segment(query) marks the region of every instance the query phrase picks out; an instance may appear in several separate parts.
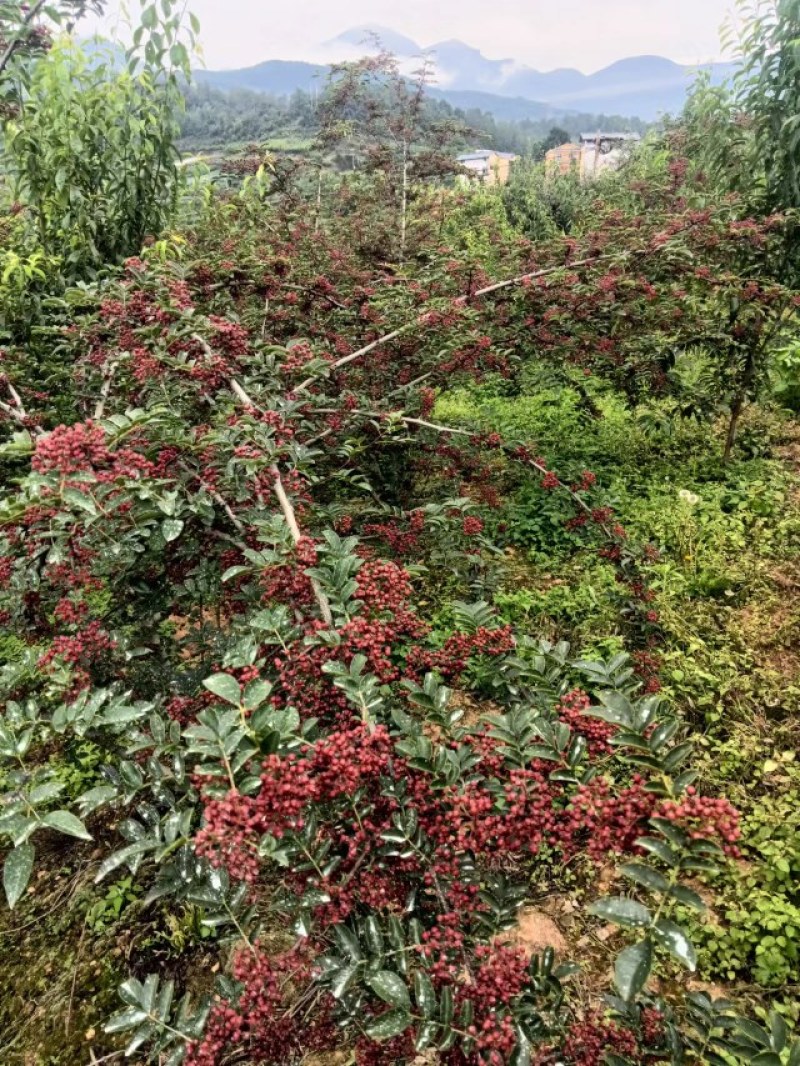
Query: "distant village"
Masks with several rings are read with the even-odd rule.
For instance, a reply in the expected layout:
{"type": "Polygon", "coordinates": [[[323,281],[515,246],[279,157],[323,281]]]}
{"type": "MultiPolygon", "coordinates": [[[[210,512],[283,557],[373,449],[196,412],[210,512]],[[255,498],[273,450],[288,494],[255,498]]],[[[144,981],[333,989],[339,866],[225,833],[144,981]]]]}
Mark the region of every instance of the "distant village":
{"type": "MultiPolygon", "coordinates": [[[[616,169],[630,148],[642,139],[638,133],[598,131],[581,134],[578,142],[569,142],[549,150],[545,157],[545,166],[550,174],[578,173],[582,181],[588,181],[605,171],[616,169]]],[[[463,180],[479,182],[488,186],[501,185],[508,181],[513,163],[519,158],[512,153],[501,152],[490,149],[483,149],[459,155],[458,161],[466,172],[463,180]]]]}

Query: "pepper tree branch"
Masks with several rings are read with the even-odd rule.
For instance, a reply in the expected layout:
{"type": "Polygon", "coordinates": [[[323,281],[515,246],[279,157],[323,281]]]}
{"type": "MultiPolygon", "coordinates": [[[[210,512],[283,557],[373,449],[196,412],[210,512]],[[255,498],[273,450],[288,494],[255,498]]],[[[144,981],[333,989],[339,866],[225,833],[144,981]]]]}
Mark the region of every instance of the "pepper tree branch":
{"type": "MultiPolygon", "coordinates": [[[[273,489],[296,546],[302,539],[302,534],[293,505],[287,493],[277,463],[272,463],[269,470],[273,480],[273,489]]],[[[310,578],[312,588],[323,619],[329,627],[333,625],[333,617],[329,601],[318,581],[314,578],[310,578]]],[[[244,406],[251,408],[256,408],[256,404],[240,384],[234,379],[230,379],[231,390],[244,406]]]]}
{"type": "Polygon", "coordinates": [[[23,19],[19,29],[11,38],[4,52],[0,58],[0,78],[16,52],[22,45],[22,34],[40,14],[46,5],[47,0],[38,0],[23,19]]]}
{"type": "MultiPolygon", "coordinates": [[[[563,271],[567,271],[613,259],[628,257],[630,253],[624,256],[614,256],[610,255],[589,257],[569,264],[564,264],[524,274],[493,284],[468,295],[462,295],[459,299],[465,303],[503,289],[515,286],[563,271]]],[[[375,349],[408,332],[423,321],[432,309],[428,307],[417,315],[412,321],[382,336],[356,351],[340,358],[330,365],[329,371],[334,371],[368,354],[375,349]]],[[[291,391],[296,392],[305,390],[316,381],[316,377],[310,376],[291,391]]]]}

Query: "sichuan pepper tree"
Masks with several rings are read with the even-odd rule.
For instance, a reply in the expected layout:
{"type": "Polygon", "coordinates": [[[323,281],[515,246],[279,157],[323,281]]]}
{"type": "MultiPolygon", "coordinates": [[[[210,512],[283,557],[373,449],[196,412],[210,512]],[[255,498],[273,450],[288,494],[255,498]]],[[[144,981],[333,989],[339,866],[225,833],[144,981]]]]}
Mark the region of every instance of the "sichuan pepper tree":
{"type": "MultiPolygon", "coordinates": [[[[435,385],[512,371],[542,304],[552,305],[556,282],[608,295],[609,244],[553,244],[537,264],[530,247],[514,281],[494,281],[447,257],[398,284],[294,218],[273,216],[268,238],[252,226],[264,204],[246,196],[175,262],[156,249],[88,300],[64,339],[73,357],[77,421],[54,426],[34,383],[17,377],[2,408],[13,430],[3,452],[18,484],[2,505],[2,611],[27,650],[0,674],[6,705],[0,742],[12,787],[0,827],[8,844],[3,880],[11,903],[26,890],[42,832],[99,837],[115,823],[120,837],[99,866],[98,880],[126,866],[140,879],[150,906],[192,903],[233,956],[213,1002],[175,1004],[168,974],[128,980],[120,991],[126,1006],[107,1031],[130,1033],[130,1054],[206,1066],[237,1057],[276,1063],[314,1051],[348,1048],[360,1063],[395,1062],[432,1047],[449,1063],[649,1061],[712,1061],[741,1050],[728,1004],[660,999],[648,981],[653,965],[694,968],[694,949],[676,917],[679,906],[703,906],[686,879],[736,851],[738,817],[725,799],[696,792],[688,742],[656,693],[656,665],[621,655],[606,663],[576,661],[565,646],[538,646],[498,621],[490,603],[469,597],[475,572],[492,564],[479,485],[502,494],[509,467],[569,501],[570,520],[612,561],[644,614],[632,640],[657,641],[657,618],[647,617],[646,550],[630,544],[589,470],[570,477],[552,470],[531,442],[509,441],[432,420],[435,385]],[[531,958],[513,938],[529,874],[558,860],[604,861],[619,860],[620,892],[592,904],[598,917],[624,931],[615,969],[616,999],[580,1013],[566,969],[548,951],[531,958]],[[87,735],[104,751],[104,776],[72,804],[38,755],[44,745],[87,735]],[[433,631],[419,595],[426,565],[446,566],[460,595],[446,633],[433,631]],[[462,697],[484,699],[489,683],[492,707],[466,720],[462,697]],[[432,452],[454,468],[455,487],[428,466],[432,452]]],[[[693,218],[620,259],[613,289],[627,293],[629,257],[650,269],[710,222],[693,218]]]]}
{"type": "Polygon", "coordinates": [[[18,108],[20,85],[24,84],[31,61],[45,53],[51,41],[52,27],[64,27],[70,32],[79,19],[89,12],[101,13],[104,6],[103,0],[36,0],[31,4],[21,4],[15,0],[4,0],[0,5],[0,82],[5,108],[18,108]]]}
{"type": "Polygon", "coordinates": [[[380,47],[377,40],[378,54],[357,61],[334,65],[319,105],[320,129],[317,148],[324,153],[335,152],[344,159],[348,159],[353,170],[363,170],[373,178],[368,190],[381,196],[381,211],[371,213],[373,224],[379,219],[385,239],[382,253],[385,259],[403,264],[409,250],[409,226],[417,217],[411,208],[416,190],[426,188],[432,180],[453,176],[460,168],[453,158],[454,145],[463,142],[469,131],[463,124],[450,117],[443,118],[435,112],[426,91],[434,74],[429,57],[421,57],[419,68],[409,78],[402,72],[397,58],[380,47]],[[385,233],[385,222],[394,216],[393,232],[385,233]],[[390,202],[394,210],[386,211],[390,202]]]}

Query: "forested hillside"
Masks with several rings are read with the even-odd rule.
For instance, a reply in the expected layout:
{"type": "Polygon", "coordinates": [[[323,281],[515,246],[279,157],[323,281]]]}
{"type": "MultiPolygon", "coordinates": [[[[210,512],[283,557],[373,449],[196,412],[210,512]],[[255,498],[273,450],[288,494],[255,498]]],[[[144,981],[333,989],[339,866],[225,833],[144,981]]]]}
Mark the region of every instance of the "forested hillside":
{"type": "MultiPolygon", "coordinates": [[[[306,151],[320,130],[320,93],[295,92],[277,96],[246,89],[224,90],[201,84],[190,86],[186,92],[186,108],[181,117],[181,144],[188,151],[238,147],[255,142],[264,142],[284,151],[306,151]]],[[[525,101],[507,100],[503,108],[516,117],[502,118],[490,112],[482,94],[476,93],[475,97],[485,106],[455,107],[442,100],[428,99],[425,107],[440,121],[458,121],[465,126],[472,141],[498,150],[543,157],[543,147],[554,127],[561,131],[559,143],[579,137],[581,132],[601,129],[646,132],[647,124],[637,119],[572,111],[552,113],[552,109],[538,108],[525,101]]]]}
{"type": "Polygon", "coordinates": [[[798,0],[770,0],[747,20],[738,79],[726,90],[699,83],[680,118],[653,132],[620,168],[587,185],[522,159],[505,186],[467,185],[454,156],[467,136],[461,116],[438,107],[386,54],[338,66],[310,123],[303,97],[273,106],[310,135],[301,158],[260,149],[211,171],[179,159],[184,87],[201,27],[175,0],[143,5],[125,69],[113,55],[88,57],[68,32],[86,4],[61,0],[47,7],[0,4],[0,87],[3,103],[0,278],[0,844],[5,905],[0,913],[0,1063],[27,1066],[130,1062],[163,1066],[652,1066],[800,1066],[800,768],[797,757],[800,698],[800,364],[798,0]]]}

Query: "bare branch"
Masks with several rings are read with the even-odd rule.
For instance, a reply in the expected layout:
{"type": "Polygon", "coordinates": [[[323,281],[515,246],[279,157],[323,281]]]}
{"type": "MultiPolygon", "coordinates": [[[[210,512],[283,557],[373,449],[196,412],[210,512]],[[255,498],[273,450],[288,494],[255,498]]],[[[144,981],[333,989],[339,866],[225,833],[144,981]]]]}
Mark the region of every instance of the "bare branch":
{"type": "Polygon", "coordinates": [[[34,424],[32,427],[28,425],[29,417],[19,394],[12,384],[6,380],[6,385],[12,400],[13,406],[3,401],[0,401],[0,411],[21,424],[24,428],[32,429],[34,434],[38,436],[46,435],[44,430],[39,424],[34,424]]]}

